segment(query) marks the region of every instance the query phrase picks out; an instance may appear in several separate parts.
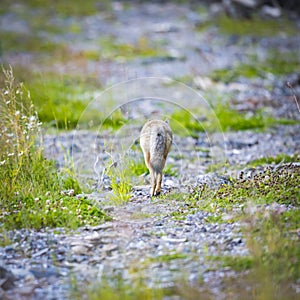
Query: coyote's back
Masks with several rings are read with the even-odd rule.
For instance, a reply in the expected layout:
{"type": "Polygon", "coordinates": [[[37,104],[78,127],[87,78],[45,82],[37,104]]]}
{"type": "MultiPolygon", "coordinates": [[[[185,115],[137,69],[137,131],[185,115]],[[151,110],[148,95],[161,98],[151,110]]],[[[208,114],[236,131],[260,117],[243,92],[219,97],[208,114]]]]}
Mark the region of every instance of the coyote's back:
{"type": "Polygon", "coordinates": [[[146,165],[150,172],[151,182],[151,196],[159,194],[161,189],[162,171],[165,165],[166,159],[172,143],[172,132],[170,127],[168,123],[160,120],[151,120],[146,123],[142,129],[140,139],[141,148],[142,148],[146,165]]]}

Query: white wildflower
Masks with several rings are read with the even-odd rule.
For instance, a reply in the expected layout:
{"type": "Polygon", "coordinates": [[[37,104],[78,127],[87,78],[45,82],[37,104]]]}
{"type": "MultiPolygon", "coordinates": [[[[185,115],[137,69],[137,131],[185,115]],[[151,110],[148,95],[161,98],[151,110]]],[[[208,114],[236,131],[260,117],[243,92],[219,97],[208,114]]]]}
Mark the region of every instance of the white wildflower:
{"type": "Polygon", "coordinates": [[[12,153],[8,153],[7,155],[8,157],[13,156],[14,156],[14,155],[13,151],[12,153]]]}
{"type": "MultiPolygon", "coordinates": [[[[4,91],[4,95],[7,95],[9,93],[6,89],[6,91],[4,91]]],[[[8,102],[10,102],[9,100],[8,102]]],[[[8,103],[7,102],[7,104],[8,104],[8,103]]]]}
{"type": "Polygon", "coordinates": [[[5,164],[6,160],[2,160],[4,161],[0,161],[0,166],[1,166],[5,164]]]}
{"type": "Polygon", "coordinates": [[[67,193],[68,196],[73,196],[74,194],[74,189],[70,189],[67,193]]]}
{"type": "Polygon", "coordinates": [[[16,116],[20,115],[20,111],[18,109],[15,113],[15,117],[16,116]]]}
{"type": "Polygon", "coordinates": [[[22,151],[17,155],[20,157],[25,153],[22,151]]]}

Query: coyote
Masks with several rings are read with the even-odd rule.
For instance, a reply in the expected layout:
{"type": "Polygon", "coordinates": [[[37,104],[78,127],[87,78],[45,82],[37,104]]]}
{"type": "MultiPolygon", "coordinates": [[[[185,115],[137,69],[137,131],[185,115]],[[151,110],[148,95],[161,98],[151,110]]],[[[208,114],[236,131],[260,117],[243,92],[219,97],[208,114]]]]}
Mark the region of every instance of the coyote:
{"type": "Polygon", "coordinates": [[[155,120],[150,120],[143,126],[140,137],[140,144],[144,155],[145,163],[150,172],[151,184],[151,192],[150,190],[151,197],[159,195],[161,189],[162,175],[162,171],[165,165],[166,159],[172,143],[172,131],[167,121],[155,120]]]}

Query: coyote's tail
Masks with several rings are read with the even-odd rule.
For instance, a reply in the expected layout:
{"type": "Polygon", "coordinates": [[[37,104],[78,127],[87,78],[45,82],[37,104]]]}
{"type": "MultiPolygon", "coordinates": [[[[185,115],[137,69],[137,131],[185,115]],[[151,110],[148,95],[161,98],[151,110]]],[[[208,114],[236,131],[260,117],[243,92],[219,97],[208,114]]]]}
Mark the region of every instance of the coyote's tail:
{"type": "Polygon", "coordinates": [[[166,137],[165,130],[162,128],[158,128],[153,132],[151,133],[150,140],[150,164],[153,169],[154,173],[161,173],[164,166],[164,157],[166,145],[166,137]]]}

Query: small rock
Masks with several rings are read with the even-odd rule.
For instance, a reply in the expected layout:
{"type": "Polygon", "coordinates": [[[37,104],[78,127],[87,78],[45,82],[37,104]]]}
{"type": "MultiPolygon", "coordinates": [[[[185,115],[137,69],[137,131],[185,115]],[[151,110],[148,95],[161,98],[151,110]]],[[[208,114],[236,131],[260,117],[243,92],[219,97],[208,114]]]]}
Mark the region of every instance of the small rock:
{"type": "Polygon", "coordinates": [[[90,252],[88,247],[87,247],[83,245],[76,245],[72,247],[72,251],[74,254],[81,255],[89,255],[90,252]]]}
{"type": "Polygon", "coordinates": [[[36,267],[29,270],[37,279],[54,276],[59,276],[59,273],[58,273],[56,268],[52,266],[48,266],[46,267],[40,266],[42,267],[36,267]]]}
{"type": "Polygon", "coordinates": [[[117,250],[118,248],[118,246],[114,244],[107,244],[103,246],[101,250],[104,252],[106,252],[108,254],[112,252],[113,251],[117,250]]]}
{"type": "Polygon", "coordinates": [[[47,248],[45,248],[37,252],[32,255],[33,258],[41,256],[49,251],[49,249],[47,248]]]}
{"type": "Polygon", "coordinates": [[[33,295],[36,287],[36,285],[28,285],[24,286],[18,286],[18,294],[25,297],[28,297],[33,295]]]}
{"type": "Polygon", "coordinates": [[[275,7],[266,5],[264,5],[261,10],[262,14],[267,15],[265,16],[269,16],[273,18],[278,18],[280,17],[282,13],[280,8],[279,7],[275,7]]]}
{"type": "Polygon", "coordinates": [[[8,290],[13,288],[14,287],[14,283],[17,279],[13,274],[12,272],[8,270],[3,267],[0,266],[0,287],[4,290],[8,290]]]}

